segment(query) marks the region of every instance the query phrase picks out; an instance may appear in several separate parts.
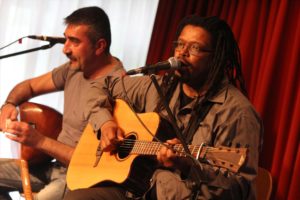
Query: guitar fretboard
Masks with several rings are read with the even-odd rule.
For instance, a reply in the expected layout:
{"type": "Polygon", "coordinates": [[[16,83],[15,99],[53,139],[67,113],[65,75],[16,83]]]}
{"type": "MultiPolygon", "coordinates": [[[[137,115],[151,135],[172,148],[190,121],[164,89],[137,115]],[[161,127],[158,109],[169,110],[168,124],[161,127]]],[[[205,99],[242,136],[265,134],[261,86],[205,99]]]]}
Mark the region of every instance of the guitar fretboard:
{"type": "MultiPolygon", "coordinates": [[[[204,160],[213,165],[226,168],[231,170],[236,173],[238,170],[245,161],[247,148],[233,148],[221,146],[219,147],[209,147],[202,145],[188,145],[188,149],[190,150],[192,156],[198,160],[200,159],[204,160]]],[[[130,154],[143,155],[156,155],[164,145],[158,142],[143,141],[141,140],[125,139],[123,143],[118,147],[118,152],[124,153],[128,155],[130,154]]],[[[184,150],[183,145],[179,144],[169,146],[170,149],[171,147],[178,156],[187,156],[184,150]]]]}
{"type": "MultiPolygon", "coordinates": [[[[124,143],[120,145],[119,150],[119,151],[126,152],[131,154],[146,155],[156,155],[164,145],[158,142],[140,141],[135,140],[125,139],[124,143]]],[[[199,145],[188,145],[188,147],[192,155],[197,159],[197,155],[200,155],[201,151],[207,151],[208,149],[207,147],[199,145]]],[[[175,151],[178,156],[186,156],[186,154],[184,150],[183,145],[179,144],[176,144],[168,147],[171,148],[175,151]]]]}

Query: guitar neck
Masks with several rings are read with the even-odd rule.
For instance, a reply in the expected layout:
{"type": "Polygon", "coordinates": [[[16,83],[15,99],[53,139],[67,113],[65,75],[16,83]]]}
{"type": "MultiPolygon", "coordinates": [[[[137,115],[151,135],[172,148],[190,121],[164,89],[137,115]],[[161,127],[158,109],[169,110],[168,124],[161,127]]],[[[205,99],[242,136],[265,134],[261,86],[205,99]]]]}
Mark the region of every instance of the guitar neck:
{"type": "MultiPolygon", "coordinates": [[[[130,148],[131,150],[130,154],[147,155],[156,155],[164,145],[159,142],[140,141],[132,140],[125,140],[125,142],[119,147],[126,149],[126,148],[130,148]]],[[[204,146],[198,145],[188,145],[188,148],[193,156],[195,158],[199,157],[200,158],[204,158],[204,153],[200,154],[202,150],[202,152],[206,151],[207,148],[204,146]]],[[[186,157],[186,153],[183,147],[183,145],[179,144],[177,144],[169,147],[175,150],[177,155],[186,157]]]]}
{"type": "MultiPolygon", "coordinates": [[[[212,165],[229,169],[234,172],[237,172],[244,162],[246,157],[247,148],[234,148],[221,146],[219,147],[209,147],[202,145],[188,145],[188,148],[194,158],[198,160],[203,160],[207,162],[212,165]]],[[[140,140],[125,139],[124,143],[119,146],[119,151],[126,152],[130,154],[145,155],[156,155],[164,145],[159,142],[139,141],[140,140]]],[[[186,157],[187,155],[182,144],[177,144],[169,147],[176,151],[177,156],[181,156],[186,157]]]]}

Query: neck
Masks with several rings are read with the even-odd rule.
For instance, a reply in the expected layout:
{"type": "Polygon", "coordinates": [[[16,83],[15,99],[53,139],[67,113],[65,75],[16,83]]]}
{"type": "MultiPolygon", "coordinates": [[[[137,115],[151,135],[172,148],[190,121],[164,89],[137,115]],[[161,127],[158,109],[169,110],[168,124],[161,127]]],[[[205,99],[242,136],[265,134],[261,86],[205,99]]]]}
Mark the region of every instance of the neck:
{"type": "Polygon", "coordinates": [[[183,91],[185,94],[187,96],[191,98],[194,98],[204,95],[207,90],[207,87],[205,85],[199,89],[196,89],[185,83],[183,83],[183,91]]]}
{"type": "Polygon", "coordinates": [[[108,73],[112,71],[115,66],[120,62],[110,54],[104,54],[96,60],[93,66],[94,67],[91,67],[89,71],[85,72],[85,77],[88,79],[93,80],[98,78],[99,77],[107,75],[108,73]]]}

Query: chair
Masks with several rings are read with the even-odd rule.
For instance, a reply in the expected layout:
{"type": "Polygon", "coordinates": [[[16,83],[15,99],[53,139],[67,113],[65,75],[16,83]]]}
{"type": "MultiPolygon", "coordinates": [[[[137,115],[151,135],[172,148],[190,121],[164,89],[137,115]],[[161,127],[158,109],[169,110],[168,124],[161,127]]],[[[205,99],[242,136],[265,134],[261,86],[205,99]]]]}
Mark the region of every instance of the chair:
{"type": "Polygon", "coordinates": [[[257,200],[269,200],[271,195],[272,189],[272,177],[269,171],[261,167],[259,167],[258,170],[257,178],[256,178],[257,196],[257,200]]]}
{"type": "Polygon", "coordinates": [[[29,175],[28,166],[27,161],[23,159],[16,159],[16,162],[19,164],[20,168],[22,182],[23,190],[23,195],[21,196],[24,196],[26,200],[33,200],[32,192],[31,187],[29,175]]]}

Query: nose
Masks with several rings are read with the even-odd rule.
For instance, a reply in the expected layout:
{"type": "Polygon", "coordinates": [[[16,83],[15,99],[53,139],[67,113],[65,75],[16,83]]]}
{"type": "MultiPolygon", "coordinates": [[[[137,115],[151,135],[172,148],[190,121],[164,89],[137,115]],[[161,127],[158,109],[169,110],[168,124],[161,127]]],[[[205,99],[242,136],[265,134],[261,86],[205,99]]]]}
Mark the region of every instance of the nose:
{"type": "Polygon", "coordinates": [[[67,55],[68,54],[70,54],[71,50],[70,48],[68,38],[64,44],[63,53],[67,55]]]}

